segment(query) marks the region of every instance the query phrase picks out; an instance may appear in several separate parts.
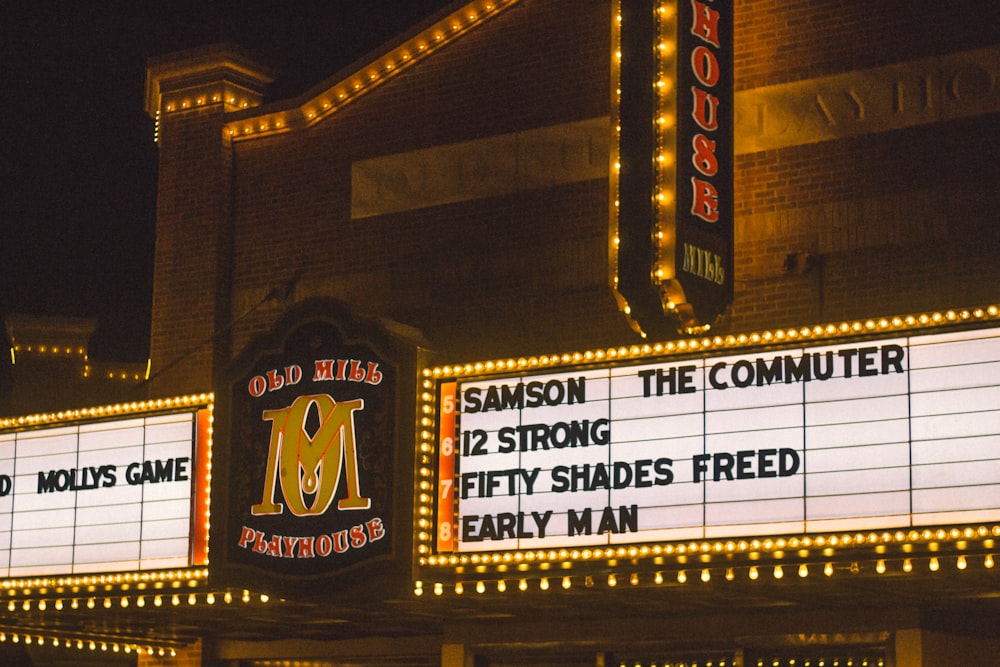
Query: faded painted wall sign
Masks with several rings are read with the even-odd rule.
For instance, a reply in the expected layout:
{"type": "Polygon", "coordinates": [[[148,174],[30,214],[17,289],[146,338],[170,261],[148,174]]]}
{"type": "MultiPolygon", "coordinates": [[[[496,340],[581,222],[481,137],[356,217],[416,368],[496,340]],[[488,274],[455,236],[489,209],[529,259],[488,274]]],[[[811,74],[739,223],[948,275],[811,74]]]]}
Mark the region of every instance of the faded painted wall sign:
{"type": "Polygon", "coordinates": [[[603,117],[441,146],[355,162],[352,166],[352,219],[507,194],[585,180],[604,178],[608,172],[608,117],[603,117]]]}
{"type": "MultiPolygon", "coordinates": [[[[739,155],[1000,112],[1000,45],[983,48],[837,75],[740,91],[734,94],[734,153],[739,155]]],[[[609,117],[603,117],[357,161],[352,166],[352,220],[568,183],[608,177],[609,117]]]]}
{"type": "Polygon", "coordinates": [[[735,142],[738,155],[866,134],[888,131],[935,122],[953,120],[1000,111],[1000,90],[997,85],[1000,74],[1000,45],[934,57],[866,70],[743,91],[736,94],[735,142]]]}

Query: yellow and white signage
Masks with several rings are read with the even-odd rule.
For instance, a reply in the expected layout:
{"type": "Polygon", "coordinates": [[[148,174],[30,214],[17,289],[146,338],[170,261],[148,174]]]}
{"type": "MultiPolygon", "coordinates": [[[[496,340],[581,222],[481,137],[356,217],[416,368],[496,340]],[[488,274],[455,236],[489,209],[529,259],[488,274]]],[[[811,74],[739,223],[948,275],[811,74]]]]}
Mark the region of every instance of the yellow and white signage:
{"type": "Polygon", "coordinates": [[[0,432],[0,577],[13,577],[186,567],[206,563],[206,477],[204,471],[209,443],[210,408],[204,406],[179,412],[136,413],[110,421],[88,421],[27,430],[0,432]]]}
{"type": "Polygon", "coordinates": [[[439,382],[437,553],[590,546],[1000,521],[1000,329],[980,329],[847,342],[824,346],[760,349],[727,356],[649,358],[638,364],[591,365],[558,372],[445,379],[439,382]]]}

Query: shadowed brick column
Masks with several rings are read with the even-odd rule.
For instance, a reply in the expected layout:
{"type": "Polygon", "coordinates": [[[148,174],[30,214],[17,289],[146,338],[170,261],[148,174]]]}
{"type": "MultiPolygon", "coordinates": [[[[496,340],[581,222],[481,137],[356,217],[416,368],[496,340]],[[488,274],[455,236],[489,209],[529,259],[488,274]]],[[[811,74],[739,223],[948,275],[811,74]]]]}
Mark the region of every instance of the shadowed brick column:
{"type": "Polygon", "coordinates": [[[151,333],[151,397],[210,390],[214,371],[229,357],[225,339],[231,319],[230,306],[231,228],[230,215],[231,149],[222,129],[228,114],[260,105],[265,86],[273,80],[268,69],[234,46],[221,44],[155,57],[147,63],[146,111],[157,120],[159,163],[156,240],[151,333]]]}

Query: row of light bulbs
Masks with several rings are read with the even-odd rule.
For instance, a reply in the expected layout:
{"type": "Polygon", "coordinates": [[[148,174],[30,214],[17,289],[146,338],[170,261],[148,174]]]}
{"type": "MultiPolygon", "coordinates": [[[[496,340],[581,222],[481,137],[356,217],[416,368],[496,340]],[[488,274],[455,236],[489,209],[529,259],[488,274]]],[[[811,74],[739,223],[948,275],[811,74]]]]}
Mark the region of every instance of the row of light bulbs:
{"type": "Polygon", "coordinates": [[[450,365],[424,369],[423,374],[428,377],[447,377],[511,371],[545,367],[598,362],[607,360],[628,359],[722,349],[739,348],[833,338],[839,338],[892,331],[901,331],[997,319],[1000,314],[1000,305],[991,305],[981,308],[957,309],[909,315],[798,327],[739,334],[733,334],[638,345],[622,346],[596,350],[450,365]]]}
{"type": "MultiPolygon", "coordinates": [[[[86,348],[54,345],[23,345],[15,344],[10,348],[11,364],[17,365],[16,355],[22,353],[56,356],[73,356],[80,357],[84,360],[83,377],[91,377],[93,370],[86,348]]],[[[127,370],[119,370],[117,371],[108,371],[106,375],[107,379],[116,379],[137,381],[143,379],[143,374],[127,370]]]]}
{"type": "Polygon", "coordinates": [[[610,240],[609,247],[609,281],[619,309],[624,315],[630,328],[643,338],[647,336],[637,321],[631,317],[631,309],[626,299],[619,290],[619,278],[618,273],[620,240],[619,231],[620,197],[619,179],[621,171],[620,137],[621,133],[620,107],[621,101],[621,86],[620,73],[622,53],[620,36],[622,19],[620,11],[620,2],[615,2],[614,23],[612,31],[611,85],[614,94],[610,112],[612,132],[610,145],[611,163],[609,178],[609,197],[612,205],[609,211],[610,240]]]}
{"type": "MultiPolygon", "coordinates": [[[[884,554],[890,546],[897,545],[904,553],[912,553],[916,544],[927,544],[930,551],[938,551],[941,543],[954,543],[960,551],[966,549],[970,540],[982,540],[982,548],[987,551],[993,549],[1000,534],[1000,524],[932,529],[931,528],[846,534],[814,535],[717,541],[698,541],[687,543],[549,550],[505,552],[494,552],[483,554],[443,554],[421,559],[421,564],[463,568],[468,565],[481,568],[487,565],[496,565],[501,570],[511,564],[525,567],[536,561],[541,569],[549,569],[553,562],[562,562],[565,567],[576,561],[606,560],[613,567],[618,559],[652,558],[659,563],[665,557],[676,557],[679,563],[686,563],[688,558],[706,559],[716,556],[743,554],[752,560],[759,560],[762,553],[781,559],[789,551],[794,551],[804,558],[810,549],[820,549],[827,558],[832,557],[836,549],[851,549],[873,547],[876,554],[884,554]]],[[[430,523],[429,519],[418,519],[419,526],[430,523]]]]}
{"type": "Polygon", "coordinates": [[[727,659],[714,659],[703,661],[684,661],[674,662],[670,661],[660,662],[626,661],[620,661],[617,667],[737,667],[741,664],[735,660],[727,659]]]}
{"type": "Polygon", "coordinates": [[[14,596],[18,591],[25,595],[39,594],[46,595],[52,589],[59,595],[68,588],[74,592],[84,589],[92,593],[102,586],[107,592],[116,586],[126,591],[133,586],[142,591],[151,586],[155,589],[162,589],[165,585],[177,588],[185,584],[190,587],[197,587],[201,581],[208,577],[208,570],[204,568],[188,568],[178,570],[171,570],[91,575],[79,575],[54,578],[45,578],[5,579],[0,582],[0,588],[8,591],[8,595],[14,596]]]}
{"type": "Polygon", "coordinates": [[[502,8],[514,4],[515,0],[491,0],[481,4],[478,12],[464,8],[385,56],[381,63],[369,66],[364,74],[360,74],[350,81],[341,82],[334,103],[329,95],[320,96],[306,103],[303,108],[303,112],[308,121],[312,122],[329,114],[349,98],[404,69],[432,51],[449,42],[475,25],[492,16],[502,8]]]}
{"type": "MultiPolygon", "coordinates": [[[[755,663],[756,667],[884,667],[886,663],[884,658],[880,657],[866,658],[808,658],[804,659],[786,658],[758,659],[755,663]]],[[[662,667],[671,667],[668,663],[662,667]]],[[[680,664],[673,667],[682,667],[680,664]]],[[[698,667],[696,664],[690,667],[698,667]]]]}
{"type": "MultiPolygon", "coordinates": [[[[51,601],[45,599],[31,600],[33,599],[9,600],[7,606],[7,611],[13,613],[20,611],[29,612],[34,608],[43,612],[49,610],[50,605],[56,611],[62,611],[66,609],[76,610],[84,607],[92,610],[100,606],[106,609],[111,609],[117,605],[123,608],[135,607],[143,608],[149,605],[158,608],[166,605],[177,607],[185,603],[189,606],[200,604],[214,605],[220,602],[228,605],[237,600],[237,596],[230,591],[220,593],[210,592],[202,594],[192,593],[175,593],[126,596],[117,597],[109,596],[100,599],[94,596],[88,597],[75,597],[65,600],[61,598],[51,601]]],[[[238,598],[243,604],[248,604],[256,598],[262,603],[268,603],[270,599],[266,593],[255,596],[245,589],[238,598]]]]}
{"type": "Polygon", "coordinates": [[[26,645],[61,647],[72,649],[119,653],[127,655],[134,653],[160,657],[176,657],[177,653],[174,647],[156,646],[146,643],[142,644],[125,642],[75,638],[62,638],[39,634],[0,631],[0,642],[22,643],[26,645]]]}
{"type": "MultiPolygon", "coordinates": [[[[144,379],[142,373],[131,372],[127,371],[109,371],[104,376],[105,378],[110,380],[137,381],[144,379]]],[[[86,377],[90,377],[90,368],[89,366],[85,369],[84,376],[86,377]]]]}
{"type": "MultiPolygon", "coordinates": [[[[227,110],[246,109],[251,106],[251,101],[242,96],[247,90],[240,90],[240,98],[234,95],[228,84],[224,84],[225,90],[219,91],[215,83],[187,89],[173,94],[172,99],[162,102],[161,108],[156,109],[154,118],[153,139],[154,143],[159,143],[161,132],[163,114],[187,111],[221,105],[227,110]]],[[[253,99],[253,107],[260,103],[260,99],[253,99]]]]}
{"type": "MultiPolygon", "coordinates": [[[[653,198],[655,209],[654,231],[656,254],[651,271],[661,290],[666,290],[675,276],[667,274],[663,266],[673,266],[672,252],[674,241],[673,231],[676,216],[675,205],[676,162],[674,155],[678,149],[676,129],[676,97],[672,80],[668,74],[673,74],[677,69],[676,47],[677,21],[673,5],[662,4],[656,10],[658,45],[650,45],[656,55],[657,78],[653,85],[657,91],[657,109],[651,121],[657,148],[653,162],[656,175],[653,198]]],[[[674,310],[682,294],[666,300],[668,310],[674,310]]]]}
{"type": "MultiPolygon", "coordinates": [[[[759,658],[753,664],[757,667],[885,667],[885,659],[881,657],[855,657],[842,658],[759,658]]],[[[617,667],[736,667],[745,663],[722,659],[720,660],[667,662],[659,662],[621,661],[617,667]]]]}
{"type": "Polygon", "coordinates": [[[80,347],[65,346],[41,344],[42,345],[28,345],[14,344],[12,348],[13,352],[18,353],[24,352],[31,353],[57,355],[67,355],[86,356],[87,352],[86,348],[80,347]]]}
{"type": "MultiPolygon", "coordinates": [[[[675,572],[656,571],[649,580],[656,585],[666,584],[670,578],[678,584],[685,584],[692,580],[708,583],[721,573],[725,581],[736,581],[738,570],[746,570],[745,577],[753,582],[766,575],[768,570],[774,579],[784,579],[790,570],[800,578],[809,577],[821,563],[801,563],[797,566],[777,564],[764,566],[713,568],[708,567],[679,569],[675,572]]],[[[450,586],[438,581],[429,586],[435,596],[442,596],[449,587],[457,595],[465,594],[467,585],[478,594],[484,594],[491,588],[500,593],[513,589],[526,592],[531,586],[529,578],[524,577],[509,581],[502,578],[494,581],[482,580],[471,582],[459,581],[450,586]]],[[[873,571],[879,575],[891,572],[911,573],[915,569],[914,558],[880,559],[873,564],[873,571]]],[[[574,586],[574,576],[569,575],[556,576],[542,576],[537,581],[537,588],[542,591],[561,588],[567,591],[574,586]]],[[[839,570],[859,574],[863,569],[860,562],[854,561],[845,566],[827,562],[822,564],[821,570],[824,576],[831,577],[839,570]]],[[[622,579],[634,587],[640,585],[643,576],[634,572],[627,575],[619,573],[607,574],[607,588],[616,588],[622,579]]],[[[951,558],[933,556],[927,559],[926,568],[931,572],[939,572],[943,561],[951,558]]],[[[971,556],[960,555],[954,558],[956,570],[963,571],[969,568],[971,556]]],[[[597,580],[593,575],[577,575],[575,579],[587,588],[595,587],[597,580]]],[[[982,559],[982,568],[993,569],[996,563],[994,554],[986,554],[982,559]]],[[[425,594],[424,581],[415,581],[413,593],[419,598],[425,594]]]]}
{"type": "Polygon", "coordinates": [[[180,102],[167,102],[164,106],[164,110],[169,113],[188,110],[196,107],[200,107],[224,102],[231,107],[244,108],[249,108],[250,102],[244,99],[237,100],[235,96],[229,95],[228,97],[218,92],[199,95],[197,93],[193,98],[185,97],[180,102]]]}
{"type": "MultiPolygon", "coordinates": [[[[488,0],[475,6],[466,6],[387,54],[377,62],[371,64],[330,88],[321,95],[307,101],[297,111],[309,126],[314,124],[408,67],[505,8],[515,4],[517,0],[488,0]]],[[[227,125],[226,132],[232,139],[266,135],[288,131],[290,122],[288,112],[284,111],[234,122],[227,125]]]]}
{"type": "Polygon", "coordinates": [[[108,417],[152,411],[191,407],[202,405],[211,406],[214,401],[214,393],[202,393],[182,396],[108,405],[7,418],[0,418],[0,428],[12,428],[22,426],[35,426],[84,419],[108,417]]]}
{"type": "MultiPolygon", "coordinates": [[[[156,645],[148,642],[138,643],[121,640],[113,641],[75,637],[63,637],[7,629],[0,631],[0,642],[22,643],[31,645],[73,648],[84,650],[129,654],[133,653],[162,657],[174,657],[178,654],[173,647],[156,645]]],[[[147,595],[117,597],[117,605],[124,609],[134,606],[141,609],[149,604],[156,608],[168,605],[176,608],[186,603],[189,607],[201,604],[214,605],[220,602],[227,605],[239,601],[247,605],[256,600],[265,605],[271,600],[267,594],[254,594],[247,590],[235,594],[231,591],[211,592],[200,595],[192,593],[185,595],[181,594],[151,595],[147,603],[147,595]]],[[[116,605],[115,598],[105,597],[100,603],[96,597],[85,598],[59,599],[52,602],[52,606],[57,612],[67,608],[75,610],[83,607],[94,609],[100,606],[108,610],[116,605]]],[[[8,601],[7,611],[14,613],[31,611],[33,602],[29,600],[17,601],[8,601]]],[[[49,610],[49,600],[36,600],[33,607],[42,612],[49,610]]]]}

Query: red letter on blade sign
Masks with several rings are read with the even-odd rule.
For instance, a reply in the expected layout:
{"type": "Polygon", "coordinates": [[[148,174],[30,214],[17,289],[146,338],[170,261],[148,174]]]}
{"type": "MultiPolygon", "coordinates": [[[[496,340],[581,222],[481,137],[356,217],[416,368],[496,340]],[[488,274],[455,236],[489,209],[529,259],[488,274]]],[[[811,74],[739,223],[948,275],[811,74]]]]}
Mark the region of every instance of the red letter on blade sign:
{"type": "Polygon", "coordinates": [[[694,136],[692,140],[692,147],[694,151],[692,158],[692,163],[699,172],[706,176],[714,176],[718,171],[718,160],[715,154],[716,142],[699,133],[694,136]]]}
{"type": "Polygon", "coordinates": [[[691,87],[693,103],[692,117],[701,128],[707,131],[713,131],[718,129],[718,124],[717,111],[719,104],[719,99],[707,92],[697,87],[693,86],[691,87]]]}
{"type": "Polygon", "coordinates": [[[710,223],[717,222],[719,217],[718,200],[718,191],[712,183],[692,177],[691,179],[693,191],[692,206],[691,213],[696,216],[710,223]]]}
{"type": "Polygon", "coordinates": [[[692,70],[699,82],[708,87],[714,87],[718,82],[721,74],[718,61],[715,55],[711,50],[704,46],[699,45],[692,50],[691,57],[691,62],[692,70]]]}
{"type": "Polygon", "coordinates": [[[718,22],[720,14],[697,0],[691,0],[693,19],[691,33],[704,41],[717,47],[721,47],[718,35],[718,22]]]}

